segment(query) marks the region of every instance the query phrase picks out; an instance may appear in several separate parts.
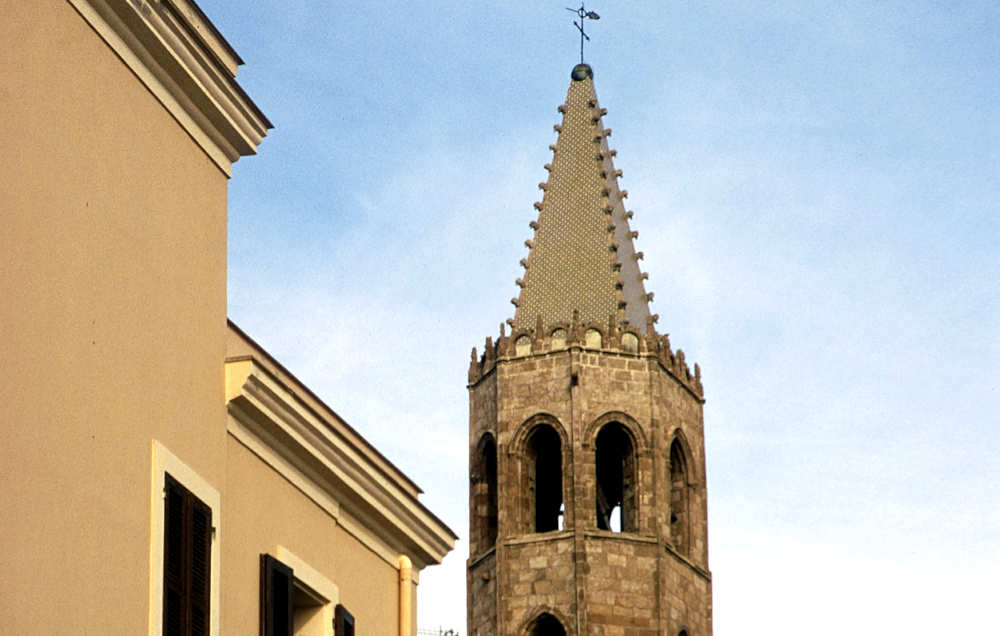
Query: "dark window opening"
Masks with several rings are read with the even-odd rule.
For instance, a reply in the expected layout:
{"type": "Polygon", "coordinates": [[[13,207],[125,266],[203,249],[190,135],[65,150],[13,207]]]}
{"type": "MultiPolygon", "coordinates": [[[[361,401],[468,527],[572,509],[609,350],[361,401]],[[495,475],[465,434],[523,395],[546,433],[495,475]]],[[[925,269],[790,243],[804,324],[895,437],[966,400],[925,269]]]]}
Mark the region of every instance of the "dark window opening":
{"type": "Polygon", "coordinates": [[[477,526],[475,535],[478,539],[477,551],[484,551],[495,544],[498,532],[497,458],[497,451],[495,442],[491,436],[486,436],[480,446],[473,478],[472,489],[474,522],[477,526]]]}
{"type": "Polygon", "coordinates": [[[335,636],[355,636],[355,620],[352,614],[342,605],[337,604],[335,614],[334,632],[335,636]]]}
{"type": "Polygon", "coordinates": [[[314,628],[307,627],[314,622],[328,602],[303,583],[295,579],[293,568],[267,554],[261,554],[260,617],[260,636],[292,636],[314,628]]]}
{"type": "Polygon", "coordinates": [[[596,503],[597,525],[599,529],[620,532],[636,532],[636,464],[634,448],[630,436],[621,424],[614,422],[603,426],[595,441],[596,503]]]}
{"type": "Polygon", "coordinates": [[[527,632],[528,636],[565,636],[566,632],[564,628],[556,618],[550,614],[544,613],[535,620],[529,628],[527,632]]]}
{"type": "Polygon", "coordinates": [[[674,548],[682,554],[687,554],[689,549],[689,514],[687,462],[680,441],[675,439],[671,445],[670,458],[670,535],[674,548]]]}
{"type": "Polygon", "coordinates": [[[212,512],[210,508],[168,474],[165,474],[163,633],[167,636],[203,636],[208,634],[210,621],[212,512]]]}
{"type": "Polygon", "coordinates": [[[292,636],[294,632],[293,623],[294,610],[293,569],[268,554],[261,554],[261,598],[260,602],[261,626],[261,636],[292,636]]]}
{"type": "Polygon", "coordinates": [[[530,527],[535,532],[548,532],[560,529],[563,511],[562,484],[562,462],[561,441],[559,435],[551,426],[541,425],[532,432],[527,444],[526,460],[527,492],[532,522],[530,527]]]}

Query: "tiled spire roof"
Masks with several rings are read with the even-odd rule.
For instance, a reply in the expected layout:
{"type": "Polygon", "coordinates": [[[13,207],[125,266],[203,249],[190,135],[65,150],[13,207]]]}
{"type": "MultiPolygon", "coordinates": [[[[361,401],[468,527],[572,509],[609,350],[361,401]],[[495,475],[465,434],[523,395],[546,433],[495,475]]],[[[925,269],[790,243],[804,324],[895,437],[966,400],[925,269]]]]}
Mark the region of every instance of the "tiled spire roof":
{"type": "Polygon", "coordinates": [[[627,192],[619,189],[617,179],[622,174],[614,168],[608,142],[612,130],[604,128],[602,118],[606,111],[599,106],[593,84],[593,74],[589,66],[581,64],[574,68],[566,102],[559,110],[563,115],[562,124],[554,127],[558,134],[552,163],[547,165],[549,180],[539,186],[544,191],[543,202],[534,204],[540,215],[531,225],[535,231],[534,238],[525,242],[530,250],[527,258],[521,261],[525,269],[524,278],[517,281],[521,289],[519,297],[511,301],[516,305],[514,329],[534,329],[539,319],[547,326],[571,322],[575,310],[582,325],[591,322],[606,325],[610,318],[620,325],[623,321],[645,333],[650,318],[649,301],[638,264],[641,254],[635,251],[633,239],[638,235],[628,227],[632,213],[625,210],[624,202],[627,192]]]}

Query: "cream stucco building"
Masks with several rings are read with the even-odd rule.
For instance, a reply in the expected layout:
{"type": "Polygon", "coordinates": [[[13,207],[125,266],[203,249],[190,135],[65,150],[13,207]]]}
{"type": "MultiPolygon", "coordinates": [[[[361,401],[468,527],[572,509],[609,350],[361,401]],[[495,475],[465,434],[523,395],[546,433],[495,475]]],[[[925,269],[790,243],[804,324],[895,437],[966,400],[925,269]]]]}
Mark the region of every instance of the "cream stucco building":
{"type": "Polygon", "coordinates": [[[334,634],[409,634],[415,630],[415,588],[421,568],[439,562],[454,545],[455,535],[417,500],[420,489],[226,317],[227,184],[235,160],[253,153],[271,125],[236,82],[239,58],[192,0],[1,0],[0,109],[8,123],[0,160],[0,208],[3,217],[0,326],[2,355],[0,472],[5,487],[0,528],[0,620],[4,634],[334,634]]]}

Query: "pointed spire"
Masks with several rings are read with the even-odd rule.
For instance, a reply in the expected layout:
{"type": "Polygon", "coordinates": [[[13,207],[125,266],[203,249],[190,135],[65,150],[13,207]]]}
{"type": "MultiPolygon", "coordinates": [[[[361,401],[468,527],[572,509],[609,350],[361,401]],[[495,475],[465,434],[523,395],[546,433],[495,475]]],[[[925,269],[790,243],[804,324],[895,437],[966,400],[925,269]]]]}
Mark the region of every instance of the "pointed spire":
{"type": "Polygon", "coordinates": [[[633,240],[638,235],[629,228],[630,212],[626,211],[623,200],[628,194],[617,186],[621,171],[615,169],[612,160],[616,153],[607,146],[611,130],[604,127],[603,118],[607,111],[598,105],[591,67],[581,64],[574,67],[566,103],[558,108],[563,115],[562,123],[554,127],[558,134],[552,162],[545,167],[549,174],[548,181],[541,185],[544,201],[534,204],[540,215],[531,225],[535,236],[526,242],[530,254],[522,262],[525,272],[515,304],[514,329],[531,330],[539,320],[548,325],[571,322],[576,311],[582,323],[602,323],[611,315],[642,332],[647,330],[650,312],[633,240]]]}

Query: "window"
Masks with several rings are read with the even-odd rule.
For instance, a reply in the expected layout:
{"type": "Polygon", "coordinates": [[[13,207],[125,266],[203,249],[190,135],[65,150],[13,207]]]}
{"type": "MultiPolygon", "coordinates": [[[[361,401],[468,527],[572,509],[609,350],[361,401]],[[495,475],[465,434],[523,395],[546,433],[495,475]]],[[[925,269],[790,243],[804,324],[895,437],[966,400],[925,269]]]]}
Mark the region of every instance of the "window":
{"type": "MultiPolygon", "coordinates": [[[[263,553],[260,558],[260,636],[329,636],[345,633],[353,635],[353,631],[345,632],[340,631],[340,614],[333,611],[339,597],[339,590],[335,585],[281,545],[274,550],[278,557],[263,553]]],[[[352,627],[354,617],[350,617],[352,627]]]]}
{"type": "Polygon", "coordinates": [[[562,460],[561,441],[559,435],[552,426],[543,424],[538,426],[531,432],[526,445],[525,469],[527,501],[529,508],[529,531],[540,532],[548,532],[560,529],[563,510],[562,485],[562,460]]]}
{"type": "Polygon", "coordinates": [[[335,628],[335,636],[355,636],[355,620],[352,614],[342,605],[337,605],[336,609],[335,628]]]}
{"type": "Polygon", "coordinates": [[[669,513],[670,531],[671,540],[675,549],[682,554],[687,554],[689,549],[689,530],[688,473],[686,457],[680,440],[675,438],[671,444],[670,457],[670,509],[669,513]]]}
{"type": "Polygon", "coordinates": [[[635,454],[631,438],[624,426],[617,422],[612,422],[602,427],[595,441],[596,504],[597,527],[602,530],[610,530],[618,532],[636,532],[636,465],[635,454]]]}
{"type": "Polygon", "coordinates": [[[549,613],[543,613],[528,627],[527,632],[528,636],[565,636],[566,632],[559,620],[549,613]]]}
{"type": "Polygon", "coordinates": [[[497,465],[497,447],[492,435],[486,433],[479,443],[477,454],[473,461],[474,466],[472,483],[473,507],[472,511],[478,543],[474,547],[477,552],[482,552],[493,546],[496,541],[498,528],[497,465]]]}
{"type": "Polygon", "coordinates": [[[261,618],[261,636],[293,636],[294,599],[293,592],[293,570],[270,555],[261,554],[261,600],[260,604],[261,618]]]}
{"type": "Polygon", "coordinates": [[[163,606],[163,634],[167,636],[207,636],[209,632],[211,600],[212,509],[170,475],[166,473],[164,491],[163,606]]]}
{"type": "Polygon", "coordinates": [[[150,636],[218,636],[220,632],[219,597],[219,545],[221,533],[221,498],[217,490],[157,440],[152,440],[152,471],[150,483],[151,506],[150,531],[150,575],[148,632],[150,636]]]}

